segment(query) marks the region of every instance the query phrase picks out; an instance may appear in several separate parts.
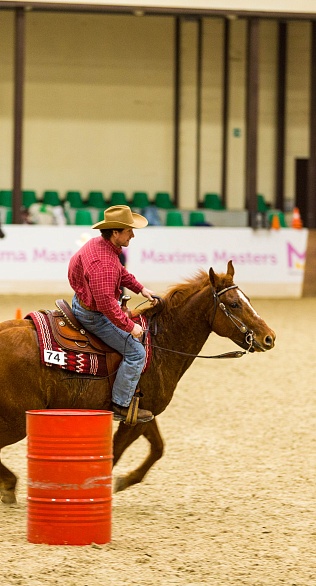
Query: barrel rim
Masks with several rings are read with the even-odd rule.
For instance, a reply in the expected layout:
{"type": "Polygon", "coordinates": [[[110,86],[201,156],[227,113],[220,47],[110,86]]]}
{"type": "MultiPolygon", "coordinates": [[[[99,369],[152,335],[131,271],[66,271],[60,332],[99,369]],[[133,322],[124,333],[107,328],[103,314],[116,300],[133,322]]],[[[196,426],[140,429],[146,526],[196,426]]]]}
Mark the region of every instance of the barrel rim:
{"type": "Polygon", "coordinates": [[[81,409],[46,409],[44,410],[27,410],[26,413],[28,415],[35,415],[54,416],[58,415],[67,416],[82,416],[89,415],[96,416],[113,415],[112,411],[105,410],[81,409]]]}

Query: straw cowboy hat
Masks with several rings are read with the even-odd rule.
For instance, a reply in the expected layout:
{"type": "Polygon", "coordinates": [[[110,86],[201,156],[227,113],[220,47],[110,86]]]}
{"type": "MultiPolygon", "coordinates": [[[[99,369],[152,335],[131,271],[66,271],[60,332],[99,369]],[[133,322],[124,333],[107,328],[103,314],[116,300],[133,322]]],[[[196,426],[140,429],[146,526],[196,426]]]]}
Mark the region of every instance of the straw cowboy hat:
{"type": "Polygon", "coordinates": [[[128,206],[124,205],[118,205],[110,207],[104,211],[104,220],[97,223],[92,226],[93,229],[115,229],[138,228],[144,228],[148,223],[147,219],[143,216],[139,214],[132,212],[128,206]]]}

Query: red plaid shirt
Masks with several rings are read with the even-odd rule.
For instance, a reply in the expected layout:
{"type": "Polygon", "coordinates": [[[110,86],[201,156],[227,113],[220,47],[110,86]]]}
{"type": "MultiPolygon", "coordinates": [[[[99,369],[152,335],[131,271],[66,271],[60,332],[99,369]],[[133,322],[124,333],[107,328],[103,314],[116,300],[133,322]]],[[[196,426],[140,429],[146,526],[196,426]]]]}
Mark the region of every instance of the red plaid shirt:
{"type": "Polygon", "coordinates": [[[120,286],[125,287],[138,294],[144,286],[136,280],[122,265],[119,258],[122,248],[118,248],[109,241],[100,236],[91,239],[76,252],[70,260],[68,272],[69,283],[79,299],[92,310],[101,312],[105,315],[118,327],[128,332],[132,331],[134,324],[121,309],[118,302],[121,292],[120,286]]]}

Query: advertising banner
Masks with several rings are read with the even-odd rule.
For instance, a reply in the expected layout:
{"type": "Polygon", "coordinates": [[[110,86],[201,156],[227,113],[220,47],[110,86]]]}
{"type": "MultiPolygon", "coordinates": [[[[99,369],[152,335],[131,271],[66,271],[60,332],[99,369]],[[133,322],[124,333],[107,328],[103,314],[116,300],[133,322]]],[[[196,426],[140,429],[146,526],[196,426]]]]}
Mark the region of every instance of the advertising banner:
{"type": "Polygon", "coordinates": [[[141,237],[131,242],[128,252],[128,266],[130,271],[151,283],[176,283],[194,275],[199,268],[208,271],[211,266],[217,272],[225,272],[228,260],[232,260],[235,268],[235,280],[250,295],[266,297],[300,296],[302,291],[308,230],[261,230],[255,231],[250,228],[184,228],[173,229],[157,228],[143,231],[141,237]]]}
{"type": "MultiPolygon", "coordinates": [[[[232,260],[235,268],[235,281],[249,295],[260,297],[301,297],[304,275],[304,270],[308,231],[288,229],[255,231],[249,228],[182,227],[178,228],[149,227],[143,230],[135,230],[135,238],[131,240],[129,247],[125,248],[127,268],[144,284],[162,293],[167,287],[194,276],[199,269],[209,271],[210,266],[217,272],[225,272],[228,260],[232,260]]],[[[99,232],[80,226],[59,227],[55,226],[26,226],[6,225],[2,227],[6,237],[0,239],[0,293],[51,293],[52,291],[70,293],[67,277],[68,260],[89,238],[98,236],[99,232]]]]}

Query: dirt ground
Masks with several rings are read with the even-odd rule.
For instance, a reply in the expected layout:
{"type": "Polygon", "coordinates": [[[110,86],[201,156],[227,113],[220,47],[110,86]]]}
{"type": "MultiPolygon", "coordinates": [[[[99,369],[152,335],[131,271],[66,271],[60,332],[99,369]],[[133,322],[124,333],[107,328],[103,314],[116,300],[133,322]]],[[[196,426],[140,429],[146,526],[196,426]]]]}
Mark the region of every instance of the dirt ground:
{"type": "MultiPolygon", "coordinates": [[[[316,432],[315,365],[315,331],[316,297],[300,300],[259,300],[252,302],[260,314],[277,333],[277,346],[270,352],[227,361],[197,359],[179,384],[172,403],[158,419],[165,442],[165,454],[140,485],[113,496],[112,543],[99,546],[59,546],[35,545],[27,542],[26,533],[27,512],[26,491],[26,440],[3,449],[3,460],[19,477],[17,508],[0,507],[1,523],[0,543],[2,583],[6,586],[132,586],[206,585],[211,586],[316,586],[316,432]]],[[[0,296],[0,320],[12,318],[19,307],[24,315],[30,310],[53,307],[53,297],[36,297],[0,296]]],[[[126,453],[114,472],[114,476],[136,467],[147,451],[146,441],[141,439],[126,453]]],[[[234,349],[232,343],[212,334],[204,349],[206,355],[234,349]]]]}

